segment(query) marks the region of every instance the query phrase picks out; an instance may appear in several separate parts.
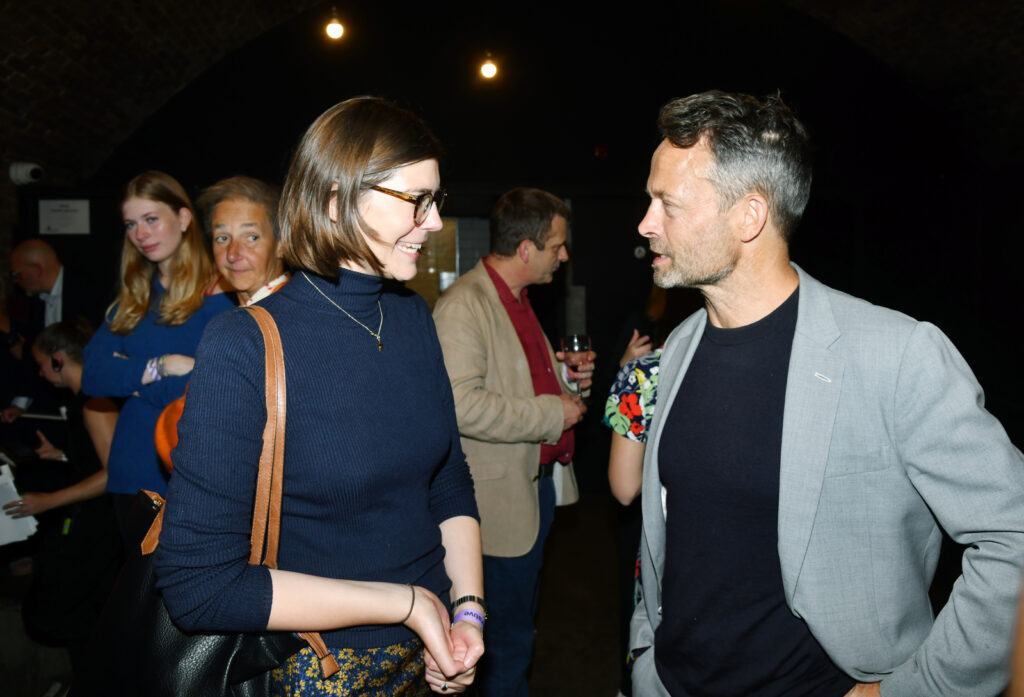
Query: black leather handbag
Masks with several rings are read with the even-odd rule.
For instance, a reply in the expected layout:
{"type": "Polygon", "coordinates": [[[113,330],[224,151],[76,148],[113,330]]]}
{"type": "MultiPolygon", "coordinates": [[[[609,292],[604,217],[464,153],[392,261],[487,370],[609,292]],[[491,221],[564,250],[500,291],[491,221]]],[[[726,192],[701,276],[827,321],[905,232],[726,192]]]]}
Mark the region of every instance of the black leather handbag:
{"type": "MultiPolygon", "coordinates": [[[[318,633],[273,632],[208,634],[183,632],[172,622],[156,584],[152,554],[157,547],[165,501],[156,493],[140,490],[129,515],[130,535],[139,540],[138,552],[126,561],[94,633],[90,659],[82,675],[75,675],[70,697],[178,697],[184,695],[191,697],[258,697],[269,693],[269,672],[308,644],[319,657],[323,679],[336,673],[339,667],[318,633]]],[[[286,392],[283,356],[280,337],[272,317],[261,307],[246,307],[260,325],[266,346],[267,414],[255,499],[249,563],[276,568],[282,487],[286,392]]]]}

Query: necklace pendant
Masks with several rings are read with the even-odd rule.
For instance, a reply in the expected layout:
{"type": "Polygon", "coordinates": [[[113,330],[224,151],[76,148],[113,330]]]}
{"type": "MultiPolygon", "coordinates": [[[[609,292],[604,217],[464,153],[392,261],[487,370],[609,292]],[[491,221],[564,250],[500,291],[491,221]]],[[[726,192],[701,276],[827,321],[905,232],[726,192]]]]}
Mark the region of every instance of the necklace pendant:
{"type": "Polygon", "coordinates": [[[378,346],[378,351],[382,351],[383,346],[380,334],[383,324],[383,312],[379,296],[377,300],[378,309],[380,316],[380,320],[377,331],[375,332],[353,316],[341,306],[324,293],[303,271],[301,274],[312,287],[332,305],[343,313],[350,319],[371,334],[377,340],[378,346]]]}

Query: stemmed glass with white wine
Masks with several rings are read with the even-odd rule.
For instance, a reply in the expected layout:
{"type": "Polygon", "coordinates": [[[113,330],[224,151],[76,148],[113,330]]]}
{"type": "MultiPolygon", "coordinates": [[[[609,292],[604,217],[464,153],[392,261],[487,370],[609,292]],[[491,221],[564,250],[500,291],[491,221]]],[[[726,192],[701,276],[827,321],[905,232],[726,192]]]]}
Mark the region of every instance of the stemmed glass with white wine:
{"type": "MultiPolygon", "coordinates": [[[[564,362],[573,372],[578,372],[581,365],[586,362],[588,352],[591,350],[591,346],[590,337],[585,334],[570,334],[561,338],[561,350],[564,354],[564,362]]],[[[573,394],[581,395],[581,388],[578,381],[569,382],[569,387],[573,394]]]]}

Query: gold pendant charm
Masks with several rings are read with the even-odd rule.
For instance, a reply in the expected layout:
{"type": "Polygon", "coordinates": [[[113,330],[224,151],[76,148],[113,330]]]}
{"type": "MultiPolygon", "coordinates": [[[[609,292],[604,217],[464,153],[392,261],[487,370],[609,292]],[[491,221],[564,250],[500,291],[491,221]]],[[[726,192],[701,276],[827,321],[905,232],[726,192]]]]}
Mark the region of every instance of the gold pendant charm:
{"type": "Polygon", "coordinates": [[[381,339],[378,338],[378,350],[381,352],[383,347],[381,339]]]}

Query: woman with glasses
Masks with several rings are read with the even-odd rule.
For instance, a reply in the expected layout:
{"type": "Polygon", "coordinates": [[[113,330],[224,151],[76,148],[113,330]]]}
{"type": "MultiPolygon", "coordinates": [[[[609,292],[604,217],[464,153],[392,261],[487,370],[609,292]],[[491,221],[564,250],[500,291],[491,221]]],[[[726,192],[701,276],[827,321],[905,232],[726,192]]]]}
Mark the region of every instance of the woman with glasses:
{"type": "Polygon", "coordinates": [[[334,106],[313,122],[297,149],[281,196],[281,252],[294,273],[291,282],[260,303],[274,317],[282,338],[287,382],[287,407],[281,533],[277,570],[248,565],[250,521],[264,418],[264,347],[257,324],[244,310],[231,311],[214,320],[201,345],[182,420],[156,567],[167,608],[183,629],[198,631],[319,630],[341,667],[337,676],[321,681],[316,656],[306,648],[273,673],[274,695],[359,694],[412,695],[462,692],[471,682],[481,653],[484,614],[479,527],[470,476],[460,445],[451,392],[430,312],[423,300],[395,282],[413,278],[420,249],[431,232],[441,229],[437,140],[416,116],[384,100],[359,97],[334,106]]]}

